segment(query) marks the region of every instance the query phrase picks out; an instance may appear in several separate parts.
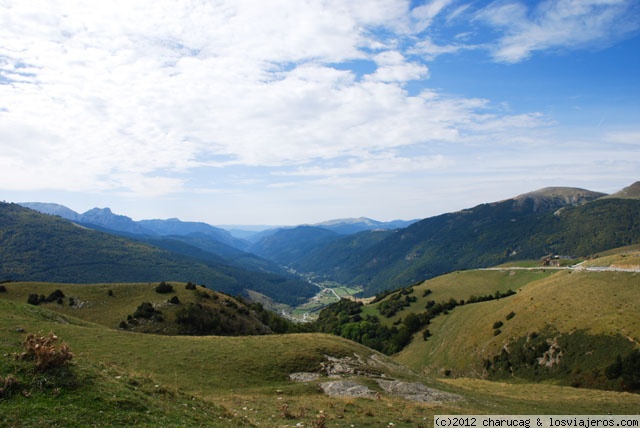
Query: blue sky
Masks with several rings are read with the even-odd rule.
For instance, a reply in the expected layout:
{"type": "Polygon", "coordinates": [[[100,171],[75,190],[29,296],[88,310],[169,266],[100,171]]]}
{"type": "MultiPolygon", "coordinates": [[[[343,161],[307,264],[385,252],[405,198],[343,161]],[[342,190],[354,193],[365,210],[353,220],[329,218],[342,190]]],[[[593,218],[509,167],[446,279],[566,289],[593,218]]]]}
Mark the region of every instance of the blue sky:
{"type": "Polygon", "coordinates": [[[337,218],[366,216],[380,220],[423,218],[509,197],[548,186],[573,186],[610,193],[640,179],[640,3],[634,0],[481,1],[477,0],[376,1],[248,0],[222,1],[120,1],[106,2],[6,0],[0,3],[0,196],[3,200],[57,202],[82,212],[98,205],[138,219],[175,217],[214,224],[302,224],[337,218]]]}

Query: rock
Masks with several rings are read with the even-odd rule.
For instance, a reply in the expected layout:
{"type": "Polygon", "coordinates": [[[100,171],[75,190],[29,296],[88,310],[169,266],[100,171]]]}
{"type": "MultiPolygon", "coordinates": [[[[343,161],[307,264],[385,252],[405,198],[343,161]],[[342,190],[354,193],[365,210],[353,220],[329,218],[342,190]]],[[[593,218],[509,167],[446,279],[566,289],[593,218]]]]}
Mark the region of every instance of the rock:
{"type": "Polygon", "coordinates": [[[290,380],[294,381],[295,382],[308,382],[316,380],[320,378],[320,374],[318,373],[306,372],[299,372],[295,373],[291,373],[289,376],[290,380]]]}
{"type": "Polygon", "coordinates": [[[348,356],[342,358],[338,358],[330,356],[325,356],[328,361],[321,363],[321,371],[326,373],[330,377],[353,376],[380,376],[382,372],[369,364],[366,360],[362,359],[359,355],[355,354],[353,358],[348,356]]]}
{"type": "Polygon", "coordinates": [[[324,382],[319,385],[323,392],[330,396],[339,396],[372,398],[376,397],[376,393],[367,387],[350,380],[341,380],[339,381],[324,382]]]}
{"type": "Polygon", "coordinates": [[[463,399],[460,396],[430,388],[420,383],[411,383],[394,380],[386,380],[378,379],[377,381],[379,385],[387,394],[402,397],[407,400],[419,402],[433,402],[456,401],[463,399]]]}

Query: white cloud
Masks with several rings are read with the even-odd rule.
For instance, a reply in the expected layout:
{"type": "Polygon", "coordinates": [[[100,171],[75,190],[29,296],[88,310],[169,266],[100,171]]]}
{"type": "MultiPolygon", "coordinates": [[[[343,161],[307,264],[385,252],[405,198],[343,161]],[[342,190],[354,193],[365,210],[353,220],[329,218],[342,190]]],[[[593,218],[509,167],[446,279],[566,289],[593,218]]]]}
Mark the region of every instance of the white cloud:
{"type": "Polygon", "coordinates": [[[413,9],[411,13],[412,17],[418,21],[416,31],[418,32],[422,31],[430,26],[434,18],[443,11],[444,8],[451,4],[453,0],[430,0],[423,4],[413,9]]]}
{"type": "Polygon", "coordinates": [[[536,51],[545,51],[551,49],[580,48],[607,45],[640,28],[638,9],[633,0],[545,0],[530,10],[525,3],[519,1],[495,2],[477,14],[477,18],[503,30],[504,34],[495,47],[493,55],[496,60],[511,63],[519,62],[528,58],[536,51]]]}
{"type": "MultiPolygon", "coordinates": [[[[284,189],[295,179],[321,187],[391,182],[406,184],[416,177],[428,181],[429,174],[443,174],[447,167],[459,172],[461,164],[484,146],[534,145],[553,121],[534,112],[509,113],[496,108],[490,99],[451,97],[426,86],[437,65],[426,62],[446,53],[454,54],[478,47],[475,30],[455,29],[456,34],[465,34],[464,42],[438,39],[429,29],[439,20],[460,23],[470,16],[472,6],[449,0],[432,0],[410,11],[408,1],[277,0],[269,3],[246,0],[208,2],[188,1],[15,1],[0,2],[0,188],[18,190],[52,189],[145,196],[168,194],[224,194],[229,188],[250,189],[278,186],[284,189]],[[360,62],[374,67],[363,71],[353,64],[360,62]]],[[[616,34],[609,28],[625,2],[558,2],[544,2],[532,11],[518,3],[495,3],[479,17],[505,32],[495,55],[500,61],[520,61],[535,51],[607,40],[616,34]]]]}
{"type": "Polygon", "coordinates": [[[438,56],[444,54],[450,54],[458,52],[464,49],[476,49],[472,46],[467,46],[460,44],[438,45],[429,38],[424,38],[424,39],[416,43],[411,52],[420,55],[425,58],[431,60],[435,59],[438,56]]]}
{"type": "Polygon", "coordinates": [[[387,51],[374,56],[373,60],[377,63],[378,67],[376,71],[371,75],[367,76],[367,80],[385,82],[397,82],[399,83],[426,78],[428,75],[428,67],[422,64],[407,62],[401,53],[394,51],[387,51]]]}

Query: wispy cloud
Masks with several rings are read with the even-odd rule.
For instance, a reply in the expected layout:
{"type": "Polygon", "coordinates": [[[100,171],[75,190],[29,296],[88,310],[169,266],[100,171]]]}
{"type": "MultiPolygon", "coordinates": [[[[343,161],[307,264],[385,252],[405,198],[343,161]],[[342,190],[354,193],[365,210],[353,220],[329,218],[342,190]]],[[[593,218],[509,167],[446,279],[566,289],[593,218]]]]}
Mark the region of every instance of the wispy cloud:
{"type": "Polygon", "coordinates": [[[640,10],[637,3],[632,0],[546,0],[530,8],[527,2],[515,1],[497,1],[478,12],[477,18],[501,30],[504,33],[493,48],[493,55],[496,60],[511,63],[519,62],[528,58],[536,51],[557,50],[606,46],[635,31],[640,28],[640,10]]]}

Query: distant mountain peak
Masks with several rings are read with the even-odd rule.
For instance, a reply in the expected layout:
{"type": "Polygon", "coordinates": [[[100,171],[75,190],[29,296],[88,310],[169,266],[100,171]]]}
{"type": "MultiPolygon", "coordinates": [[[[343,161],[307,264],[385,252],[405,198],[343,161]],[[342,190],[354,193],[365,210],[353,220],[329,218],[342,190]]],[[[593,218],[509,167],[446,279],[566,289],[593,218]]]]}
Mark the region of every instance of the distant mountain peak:
{"type": "Polygon", "coordinates": [[[101,208],[95,207],[85,212],[83,215],[102,214],[113,214],[113,213],[109,207],[101,208]]]}
{"type": "Polygon", "coordinates": [[[592,191],[586,189],[571,187],[546,187],[517,196],[513,199],[519,203],[523,203],[528,200],[533,200],[534,211],[537,211],[560,208],[566,206],[570,206],[581,205],[607,195],[605,193],[592,191]]]}
{"type": "Polygon", "coordinates": [[[560,197],[567,198],[567,197],[571,198],[587,196],[588,197],[600,197],[607,194],[593,191],[587,189],[571,187],[564,187],[554,186],[552,187],[547,187],[523,194],[516,197],[515,199],[528,197],[536,198],[534,197],[543,198],[556,198],[560,197]]]}

